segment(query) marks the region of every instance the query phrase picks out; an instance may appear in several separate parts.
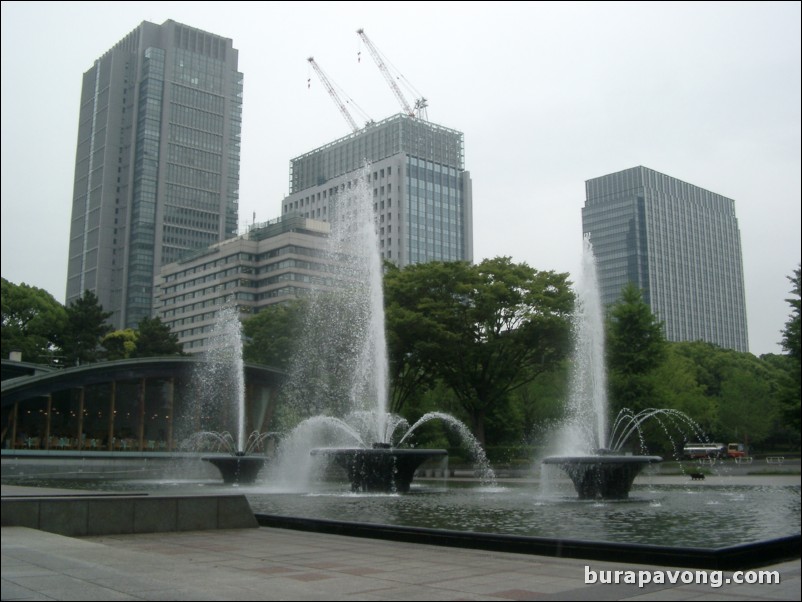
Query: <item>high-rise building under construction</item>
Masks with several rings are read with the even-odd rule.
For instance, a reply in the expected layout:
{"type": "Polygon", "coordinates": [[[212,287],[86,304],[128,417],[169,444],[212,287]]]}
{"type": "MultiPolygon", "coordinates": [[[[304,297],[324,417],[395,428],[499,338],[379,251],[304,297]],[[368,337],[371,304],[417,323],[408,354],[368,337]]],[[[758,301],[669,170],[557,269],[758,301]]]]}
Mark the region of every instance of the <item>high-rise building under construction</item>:
{"type": "Polygon", "coordinates": [[[290,173],[290,194],[283,200],[282,215],[294,215],[328,221],[336,210],[337,197],[354,186],[360,178],[366,178],[372,194],[382,256],[400,266],[430,261],[473,261],[472,191],[470,175],[464,165],[464,142],[462,133],[401,112],[378,123],[372,123],[348,135],[291,160],[290,173]]]}

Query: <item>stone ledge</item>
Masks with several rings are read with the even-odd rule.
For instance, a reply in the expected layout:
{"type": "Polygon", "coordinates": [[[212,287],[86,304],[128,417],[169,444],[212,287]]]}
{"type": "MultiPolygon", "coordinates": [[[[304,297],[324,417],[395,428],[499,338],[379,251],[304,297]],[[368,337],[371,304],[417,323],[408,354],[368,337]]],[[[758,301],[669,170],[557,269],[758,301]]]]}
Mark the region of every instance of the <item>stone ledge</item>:
{"type": "Polygon", "coordinates": [[[258,524],[247,500],[244,495],[223,495],[219,496],[100,496],[17,497],[2,499],[2,526],[20,526],[68,536],[106,535],[126,533],[143,533],[219,529],[256,528],[258,524]]]}

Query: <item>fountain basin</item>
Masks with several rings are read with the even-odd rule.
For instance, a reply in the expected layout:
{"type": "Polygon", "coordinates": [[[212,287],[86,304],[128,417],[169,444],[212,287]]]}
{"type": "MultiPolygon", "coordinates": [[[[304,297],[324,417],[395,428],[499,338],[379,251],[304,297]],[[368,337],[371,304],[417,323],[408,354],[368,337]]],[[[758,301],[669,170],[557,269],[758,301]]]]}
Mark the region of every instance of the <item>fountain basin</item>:
{"type": "Polygon", "coordinates": [[[577,456],[554,456],[543,459],[541,463],[557,465],[568,474],[573,483],[578,495],[582,499],[627,499],[634,480],[646,465],[662,462],[662,457],[652,456],[615,455],[606,453],[599,455],[577,456]]]}
{"type": "Polygon", "coordinates": [[[259,473],[265,464],[266,458],[262,456],[232,455],[221,455],[219,456],[205,456],[201,458],[217,467],[221,474],[225,483],[234,484],[249,484],[255,482],[259,473]]]}
{"type": "Polygon", "coordinates": [[[312,456],[326,456],[332,459],[347,472],[352,491],[390,493],[404,493],[408,492],[416,470],[422,463],[431,458],[447,456],[447,451],[442,449],[427,449],[376,447],[372,448],[318,448],[310,451],[312,456]]]}

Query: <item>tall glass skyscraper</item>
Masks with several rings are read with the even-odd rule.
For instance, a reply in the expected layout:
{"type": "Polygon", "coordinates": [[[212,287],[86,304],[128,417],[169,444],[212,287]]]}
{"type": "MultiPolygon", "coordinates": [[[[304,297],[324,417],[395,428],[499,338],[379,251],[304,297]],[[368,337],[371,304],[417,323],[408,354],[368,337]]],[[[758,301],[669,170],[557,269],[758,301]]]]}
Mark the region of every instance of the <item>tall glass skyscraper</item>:
{"type": "Polygon", "coordinates": [[[688,341],[701,340],[739,351],[748,351],[748,340],[741,244],[733,200],[646,168],[636,167],[586,181],[586,204],[582,211],[583,233],[590,236],[597,260],[602,302],[607,305],[616,302],[628,281],[637,284],[658,320],[664,321],[666,338],[671,341],[688,341]]]}
{"type": "Polygon", "coordinates": [[[111,321],[116,328],[135,327],[142,318],[151,315],[154,277],[162,265],[175,261],[186,251],[201,248],[238,234],[238,194],[243,74],[238,72],[238,53],[231,40],[168,20],[161,25],[144,22],[96,61],[83,77],[72,210],[66,302],[71,303],[87,290],[94,291],[105,310],[113,312],[111,321]]]}
{"type": "Polygon", "coordinates": [[[402,113],[388,118],[291,160],[290,195],[283,200],[282,215],[294,215],[326,221],[336,209],[337,195],[351,188],[364,173],[365,162],[369,163],[368,175],[379,229],[379,241],[383,256],[400,266],[430,261],[473,261],[472,189],[470,175],[464,168],[463,133],[402,113]]]}

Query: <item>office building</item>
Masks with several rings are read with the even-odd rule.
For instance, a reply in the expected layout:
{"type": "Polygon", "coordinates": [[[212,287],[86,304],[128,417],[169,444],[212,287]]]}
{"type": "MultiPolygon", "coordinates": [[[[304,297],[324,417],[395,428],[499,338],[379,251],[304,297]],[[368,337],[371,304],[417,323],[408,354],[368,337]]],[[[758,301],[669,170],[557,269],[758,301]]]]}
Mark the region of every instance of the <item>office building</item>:
{"type": "Polygon", "coordinates": [[[372,124],[347,136],[291,160],[290,193],[283,201],[282,215],[296,215],[331,222],[337,206],[337,196],[350,190],[360,178],[367,178],[372,193],[382,255],[400,266],[429,261],[473,260],[472,193],[470,174],[464,167],[464,145],[462,133],[403,113],[372,124]]]}
{"type": "Polygon", "coordinates": [[[185,352],[195,354],[207,351],[220,308],[235,304],[243,316],[254,313],[267,306],[299,298],[314,290],[331,290],[336,279],[337,267],[328,249],[329,223],[295,216],[286,216],[250,227],[247,234],[221,242],[183,257],[180,261],[163,266],[154,284],[155,298],[155,314],[177,335],[185,352]]]}
{"type": "Polygon", "coordinates": [[[237,221],[242,89],[242,74],[237,71],[238,53],[231,40],[168,20],[161,25],[144,22],[97,60],[84,75],[81,97],[70,237],[66,299],[69,304],[88,290],[95,292],[104,310],[113,312],[110,321],[115,328],[134,327],[152,311],[153,281],[161,266],[176,261],[182,254],[237,235],[237,221]]]}
{"type": "Polygon", "coordinates": [[[586,201],[582,212],[583,232],[590,237],[596,257],[602,301],[606,305],[615,302],[626,284],[632,282],[642,290],[645,299],[658,319],[664,322],[666,338],[671,341],[704,341],[739,351],[748,351],[748,341],[741,243],[733,200],[644,167],[637,167],[586,181],[586,201]]]}

